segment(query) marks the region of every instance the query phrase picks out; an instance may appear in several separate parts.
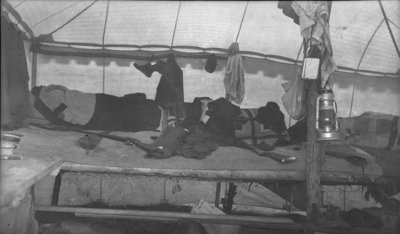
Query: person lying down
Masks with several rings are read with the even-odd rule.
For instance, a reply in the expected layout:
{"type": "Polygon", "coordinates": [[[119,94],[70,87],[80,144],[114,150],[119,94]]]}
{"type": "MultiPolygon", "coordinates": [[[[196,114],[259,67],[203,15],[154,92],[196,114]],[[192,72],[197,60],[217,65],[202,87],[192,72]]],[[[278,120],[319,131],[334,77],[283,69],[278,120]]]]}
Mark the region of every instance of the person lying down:
{"type": "Polygon", "coordinates": [[[35,98],[34,103],[34,107],[50,122],[56,125],[69,126],[80,126],[86,129],[101,130],[128,131],[132,132],[143,131],[151,131],[159,129],[161,117],[161,107],[153,100],[147,99],[145,93],[140,93],[128,94],[122,97],[115,96],[101,93],[87,93],[76,90],[72,90],[60,85],[50,85],[46,86],[41,86],[33,87],[31,92],[35,98]]]}
{"type": "MultiPolygon", "coordinates": [[[[134,93],[119,97],[107,94],[99,93],[87,93],[76,90],[72,90],[60,85],[49,85],[47,86],[39,86],[33,87],[31,92],[35,98],[34,102],[34,106],[47,120],[53,124],[63,126],[79,126],[85,129],[98,130],[125,131],[131,132],[146,131],[156,131],[161,129],[162,111],[160,106],[155,100],[147,99],[145,93],[134,93]]],[[[218,133],[230,133],[227,135],[234,135],[233,121],[240,112],[240,108],[230,103],[223,98],[220,98],[214,101],[209,98],[196,98],[192,103],[186,103],[186,113],[181,125],[185,128],[189,128],[194,125],[202,121],[211,127],[218,133]]],[[[175,116],[168,116],[170,123],[175,121],[175,116]]]]}

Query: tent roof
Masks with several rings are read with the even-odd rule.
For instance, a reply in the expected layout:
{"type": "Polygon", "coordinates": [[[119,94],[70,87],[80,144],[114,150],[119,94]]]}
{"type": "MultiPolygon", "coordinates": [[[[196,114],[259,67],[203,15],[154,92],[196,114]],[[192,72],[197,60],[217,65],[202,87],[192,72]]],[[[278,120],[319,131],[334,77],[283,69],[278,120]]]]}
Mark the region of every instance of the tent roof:
{"type": "MultiPolygon", "coordinates": [[[[299,27],[277,7],[277,2],[252,1],[248,2],[238,1],[232,2],[222,1],[218,2],[188,1],[142,1],[88,0],[84,1],[62,0],[8,0],[13,9],[20,15],[22,20],[31,29],[34,36],[52,33],[53,39],[57,42],[75,43],[79,44],[90,43],[88,48],[100,47],[107,44],[111,49],[136,50],[145,46],[146,50],[167,50],[173,45],[175,49],[184,46],[193,46],[190,51],[197,52],[203,52],[205,48],[214,48],[225,49],[237,39],[242,52],[255,52],[262,56],[275,55],[287,58],[292,61],[297,59],[302,42],[299,27]],[[161,45],[161,47],[149,46],[150,45],[161,45]]],[[[338,66],[355,70],[368,70],[382,73],[399,74],[400,66],[400,59],[390,35],[381,10],[378,1],[363,1],[345,2],[332,2],[330,22],[330,30],[334,59],[338,66]]],[[[396,43],[400,44],[400,1],[381,1],[389,21],[396,43]]]]}

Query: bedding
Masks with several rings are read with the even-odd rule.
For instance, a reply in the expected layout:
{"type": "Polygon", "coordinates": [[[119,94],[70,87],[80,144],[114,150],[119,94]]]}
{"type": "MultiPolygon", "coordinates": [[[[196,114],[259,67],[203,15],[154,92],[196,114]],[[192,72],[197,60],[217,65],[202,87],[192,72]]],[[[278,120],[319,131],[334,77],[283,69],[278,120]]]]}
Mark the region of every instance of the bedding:
{"type": "MultiPolygon", "coordinates": [[[[95,170],[122,173],[155,173],[159,175],[170,175],[199,178],[235,180],[247,181],[282,180],[291,181],[289,180],[301,181],[305,179],[305,166],[306,160],[305,145],[277,147],[273,152],[289,156],[296,156],[297,160],[288,164],[281,164],[270,158],[261,157],[250,151],[235,147],[220,146],[209,156],[202,160],[175,156],[164,159],[152,159],[145,157],[146,153],[138,148],[125,145],[123,143],[103,138],[95,149],[88,154],[85,149],[81,148],[78,143],[78,139],[82,137],[82,133],[63,131],[51,131],[32,126],[15,130],[15,133],[24,135],[18,149],[23,158],[29,158],[30,154],[40,155],[52,153],[57,156],[62,157],[64,161],[95,170]]],[[[360,150],[360,156],[365,158],[368,163],[363,169],[340,158],[325,156],[322,167],[321,180],[325,183],[354,182],[361,181],[378,182],[383,179],[400,179],[393,174],[389,174],[393,172],[388,170],[371,155],[360,150]]],[[[148,131],[135,132],[137,133],[119,132],[112,132],[113,135],[128,136],[133,137],[145,143],[151,143],[154,136],[158,136],[160,132],[148,131]]]]}

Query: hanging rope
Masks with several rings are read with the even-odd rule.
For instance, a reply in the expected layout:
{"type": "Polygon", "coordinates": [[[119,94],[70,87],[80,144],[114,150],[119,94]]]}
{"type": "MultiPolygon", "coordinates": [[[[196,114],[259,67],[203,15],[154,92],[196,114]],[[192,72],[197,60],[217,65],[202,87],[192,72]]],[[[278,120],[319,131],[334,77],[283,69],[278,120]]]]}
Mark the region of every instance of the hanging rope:
{"type": "MultiPolygon", "coordinates": [[[[102,37],[102,45],[104,45],[105,38],[106,32],[106,28],[108,19],[109,9],[110,0],[107,0],[106,16],[105,17],[104,25],[102,37]]],[[[105,93],[105,62],[106,58],[104,56],[103,61],[103,93],[105,93]]],[[[104,47],[103,48],[104,50],[104,47]]]]}
{"type": "Polygon", "coordinates": [[[240,34],[243,22],[247,11],[247,6],[248,8],[249,1],[247,1],[246,5],[242,18],[238,32],[236,38],[235,42],[237,42],[238,38],[240,34]]]}
{"type": "Polygon", "coordinates": [[[295,65],[297,65],[297,64],[299,60],[298,60],[302,49],[303,47],[303,42],[302,42],[299,50],[296,58],[295,65]]]}
{"type": "Polygon", "coordinates": [[[22,1],[14,6],[13,8],[16,9],[17,8],[25,2],[28,0],[23,0],[25,1],[22,1]]]}
{"type": "Polygon", "coordinates": [[[378,2],[380,6],[385,21],[391,37],[393,43],[395,47],[399,58],[400,58],[400,52],[396,42],[394,38],[393,33],[389,24],[388,19],[386,15],[385,11],[381,2],[381,0],[378,0],[378,2]]]}
{"type": "Polygon", "coordinates": [[[389,22],[397,28],[400,29],[400,27],[394,23],[394,22],[389,19],[388,20],[389,22]]]}
{"type": "MultiPolygon", "coordinates": [[[[304,45],[304,38],[302,42],[296,58],[295,65],[296,67],[297,65],[297,64],[299,60],[298,61],[301,52],[304,45]]],[[[291,118],[292,113],[292,109],[290,109],[289,118],[288,126],[291,127],[292,125],[291,126],[291,122],[292,116],[291,118]]]]}
{"type": "Polygon", "coordinates": [[[102,44],[104,45],[105,36],[106,32],[106,28],[108,19],[109,9],[110,0],[107,0],[107,4],[106,13],[104,25],[102,37],[102,44]]]}
{"type": "Polygon", "coordinates": [[[181,4],[181,0],[179,3],[177,14],[175,23],[174,28],[173,35],[170,48],[172,49],[173,44],[176,31],[178,20],[180,12],[181,4]]]}
{"type": "Polygon", "coordinates": [[[384,20],[383,18],[380,23],[375,30],[371,36],[364,50],[359,62],[356,71],[353,73],[355,74],[353,87],[351,100],[349,116],[350,118],[352,115],[352,111],[354,99],[355,89],[357,81],[358,73],[357,73],[360,67],[361,63],[368,48],[370,44],[376,33],[382,24],[384,20]]]}
{"type": "Polygon", "coordinates": [[[81,2],[77,2],[73,4],[55,13],[54,13],[51,15],[43,19],[35,24],[31,27],[33,29],[34,28],[45,21],[57,15],[70,8],[71,8],[76,5],[80,3],[83,3],[81,2]]]}
{"type": "Polygon", "coordinates": [[[94,0],[90,5],[85,8],[73,17],[65,23],[51,32],[50,34],[49,32],[50,35],[53,34],[61,29],[72,21],[83,13],[98,1],[99,0],[94,0]]]}

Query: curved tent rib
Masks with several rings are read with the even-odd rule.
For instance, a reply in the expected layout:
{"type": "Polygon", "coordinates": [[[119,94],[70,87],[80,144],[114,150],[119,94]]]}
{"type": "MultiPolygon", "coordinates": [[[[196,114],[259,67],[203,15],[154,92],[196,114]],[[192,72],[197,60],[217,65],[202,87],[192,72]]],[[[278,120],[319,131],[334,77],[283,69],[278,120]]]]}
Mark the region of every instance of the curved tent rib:
{"type": "Polygon", "coordinates": [[[396,25],[392,20],[389,19],[387,20],[397,28],[400,29],[400,26],[396,25]]]}
{"type": "Polygon", "coordinates": [[[15,10],[17,8],[25,2],[28,0],[24,0],[18,3],[14,6],[13,7],[15,10]]]}
{"type": "Polygon", "coordinates": [[[357,72],[359,69],[363,59],[366,52],[369,47],[370,44],[376,33],[381,26],[384,21],[384,19],[382,19],[378,26],[377,26],[375,30],[371,36],[360,58],[357,68],[355,72],[354,78],[354,82],[353,87],[351,100],[350,105],[349,117],[353,116],[352,115],[352,111],[354,99],[355,89],[357,82],[357,77],[358,73],[357,72]]]}
{"type": "Polygon", "coordinates": [[[46,17],[38,22],[31,26],[32,29],[39,25],[45,21],[65,11],[66,10],[67,10],[75,6],[76,5],[77,5],[83,2],[80,2],[79,1],[75,3],[62,9],[61,10],[54,13],[47,17],[46,17]]]}
{"type": "Polygon", "coordinates": [[[67,25],[83,13],[96,3],[99,0],[94,0],[91,4],[86,7],[81,11],[74,16],[66,22],[59,27],[54,30],[48,34],[51,34],[49,35],[53,34],[61,29],[67,25]]]}
{"type": "MultiPolygon", "coordinates": [[[[193,54],[209,51],[211,47],[219,47],[215,51],[224,53],[231,42],[235,40],[240,43],[243,55],[274,59],[272,54],[284,57],[283,61],[297,64],[295,60],[299,49],[296,45],[298,37],[298,26],[280,12],[275,3],[260,2],[222,3],[224,2],[192,3],[170,2],[155,4],[151,2],[111,1],[108,14],[104,14],[105,4],[93,7],[82,17],[72,16],[71,12],[81,11],[83,6],[67,12],[66,8],[74,6],[67,1],[65,5],[51,4],[46,1],[25,1],[27,3],[18,8],[17,14],[21,13],[22,19],[30,19],[28,27],[36,29],[32,32],[44,34],[60,25],[64,29],[56,28],[52,33],[59,31],[55,36],[55,41],[48,41],[44,38],[36,38],[38,43],[58,45],[60,41],[67,45],[84,46],[110,48],[126,49],[134,48],[140,50],[147,49],[157,53],[156,49],[193,50],[193,54]],[[103,27],[104,17],[108,17],[106,27],[103,27]],[[73,20],[74,23],[64,26],[73,20]],[[54,21],[47,20],[54,17],[54,21]]],[[[377,34],[378,39],[374,39],[360,66],[356,63],[370,34],[377,23],[378,15],[382,15],[376,3],[366,3],[358,14],[345,14],[351,9],[361,4],[354,2],[348,4],[344,3],[335,5],[336,18],[330,21],[336,55],[343,54],[335,59],[339,70],[359,74],[364,73],[387,76],[400,76],[397,72],[399,68],[393,60],[394,50],[388,55],[376,52],[384,38],[382,51],[386,51],[389,43],[391,43],[389,35],[381,36],[377,34]],[[375,64],[373,59],[378,59],[380,63],[375,64]],[[378,53],[381,57],[371,56],[378,53]]],[[[396,39],[399,22],[392,17],[398,13],[397,3],[381,1],[386,10],[387,18],[396,39]]],[[[20,4],[18,0],[3,1],[1,5],[5,5],[9,2],[20,4]]],[[[104,53],[109,53],[108,48],[104,53]]],[[[95,1],[88,6],[90,8],[95,1]]]]}

